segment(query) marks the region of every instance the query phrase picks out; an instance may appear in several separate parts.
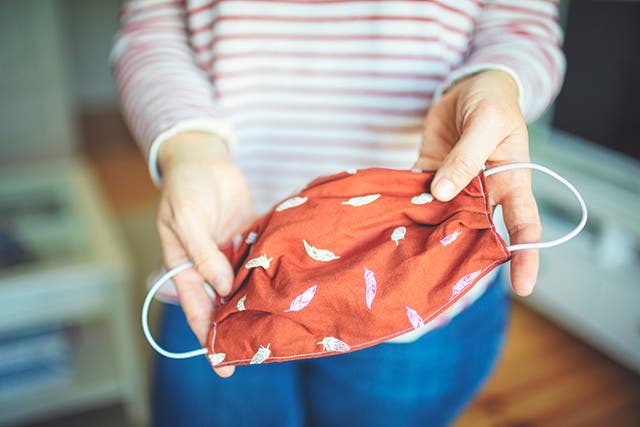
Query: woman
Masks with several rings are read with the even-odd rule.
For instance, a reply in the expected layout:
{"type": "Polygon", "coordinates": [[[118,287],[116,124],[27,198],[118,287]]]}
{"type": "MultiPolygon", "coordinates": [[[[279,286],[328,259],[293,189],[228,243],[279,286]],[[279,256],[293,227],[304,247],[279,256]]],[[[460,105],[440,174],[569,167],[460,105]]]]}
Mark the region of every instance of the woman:
{"type": "MultiPolygon", "coordinates": [[[[196,267],[175,277],[181,307],[166,307],[160,336],[164,346],[178,351],[205,341],[212,305],[202,285],[206,279],[221,297],[229,293],[234,271],[217,247],[278,201],[317,176],[352,168],[380,167],[437,170],[430,192],[441,201],[451,200],[485,165],[529,161],[526,120],[533,120],[550,104],[561,83],[564,67],[555,2],[547,0],[509,1],[220,0],[179,2],[136,0],[124,4],[112,60],[126,119],[149,162],[150,174],[162,192],[157,221],[166,268],[191,259],[196,267]]],[[[328,358],[241,368],[234,373],[233,367],[217,368],[215,377],[205,359],[189,361],[158,360],[155,369],[153,411],[155,425],[445,425],[451,422],[483,383],[499,353],[507,321],[507,299],[494,276],[477,285],[463,300],[418,333],[362,351],[328,358]]],[[[511,243],[537,241],[541,231],[529,172],[518,170],[489,177],[491,201],[502,205],[511,243]]],[[[539,265],[536,250],[516,252],[511,262],[511,285],[519,296],[532,293],[539,265]]]]}

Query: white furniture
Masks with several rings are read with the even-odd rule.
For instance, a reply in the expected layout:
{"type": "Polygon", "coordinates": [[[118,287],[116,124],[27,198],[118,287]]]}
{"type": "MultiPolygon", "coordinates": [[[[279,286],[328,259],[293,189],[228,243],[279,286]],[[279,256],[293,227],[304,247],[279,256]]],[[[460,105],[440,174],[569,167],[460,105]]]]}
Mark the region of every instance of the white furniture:
{"type": "MultiPolygon", "coordinates": [[[[554,130],[547,134],[532,132],[533,160],[549,167],[565,176],[582,192],[589,209],[589,220],[586,230],[575,239],[559,247],[541,250],[539,280],[533,295],[522,300],[595,347],[635,371],[640,372],[640,226],[640,163],[569,134],[554,130]]],[[[561,236],[577,224],[579,217],[578,207],[572,195],[556,182],[534,173],[534,191],[540,207],[545,239],[561,236]]]]}
{"type": "Polygon", "coordinates": [[[42,325],[63,325],[73,327],[77,334],[72,341],[72,367],[69,381],[27,394],[4,395],[0,400],[0,426],[120,402],[124,403],[132,425],[147,425],[146,389],[135,336],[140,328],[134,317],[139,308],[133,306],[130,294],[132,283],[130,259],[99,193],[99,188],[85,165],[77,159],[28,167],[1,169],[0,174],[0,205],[27,205],[31,201],[59,206],[47,214],[24,215],[12,219],[13,230],[37,255],[38,261],[0,270],[0,336],[42,325]]]}

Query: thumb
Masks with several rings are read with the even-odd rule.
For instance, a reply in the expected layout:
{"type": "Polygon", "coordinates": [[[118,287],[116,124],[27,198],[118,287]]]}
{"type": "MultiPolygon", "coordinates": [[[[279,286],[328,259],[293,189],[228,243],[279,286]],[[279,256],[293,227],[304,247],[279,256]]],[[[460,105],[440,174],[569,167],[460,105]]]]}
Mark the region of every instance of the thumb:
{"type": "Polygon", "coordinates": [[[445,158],[442,164],[436,173],[431,186],[431,191],[434,197],[441,201],[448,201],[455,197],[481,170],[486,161],[500,141],[500,136],[487,133],[488,127],[480,127],[475,120],[466,127],[457,143],[445,158]]]}

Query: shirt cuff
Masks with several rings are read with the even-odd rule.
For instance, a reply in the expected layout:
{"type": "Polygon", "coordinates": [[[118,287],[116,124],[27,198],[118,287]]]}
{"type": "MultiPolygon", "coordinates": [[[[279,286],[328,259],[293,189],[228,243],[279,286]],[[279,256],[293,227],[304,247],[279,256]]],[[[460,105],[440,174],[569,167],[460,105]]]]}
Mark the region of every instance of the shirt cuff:
{"type": "Polygon", "coordinates": [[[518,94],[518,103],[522,112],[524,108],[523,87],[520,78],[512,68],[501,64],[488,62],[475,64],[461,67],[450,74],[447,78],[435,91],[433,99],[433,103],[437,102],[452,85],[464,78],[482,71],[495,70],[499,70],[505,72],[511,76],[517,86],[518,94]]]}
{"type": "Polygon", "coordinates": [[[151,178],[155,185],[161,187],[161,176],[158,164],[158,153],[162,144],[166,141],[179,133],[189,131],[208,132],[220,138],[226,143],[229,150],[235,144],[236,136],[231,126],[227,121],[208,118],[196,118],[182,121],[159,134],[153,141],[150,148],[148,156],[148,167],[151,178]]]}

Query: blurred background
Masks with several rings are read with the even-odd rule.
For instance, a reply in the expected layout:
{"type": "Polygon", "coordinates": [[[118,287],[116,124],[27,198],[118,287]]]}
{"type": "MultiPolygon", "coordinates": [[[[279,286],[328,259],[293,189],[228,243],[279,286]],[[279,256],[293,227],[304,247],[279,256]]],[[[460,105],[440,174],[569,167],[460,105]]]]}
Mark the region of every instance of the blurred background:
{"type": "MultiPolygon", "coordinates": [[[[150,347],[144,342],[138,320],[147,275],[158,267],[161,253],[154,227],[158,192],[150,182],[144,161],[120,117],[116,93],[107,62],[112,38],[117,29],[118,0],[0,0],[0,295],[0,426],[147,426],[150,347]]],[[[591,211],[587,230],[568,244],[542,252],[539,283],[533,296],[515,302],[508,342],[493,378],[455,426],[640,426],[640,126],[638,101],[640,94],[640,3],[632,1],[561,1],[568,69],[565,85],[553,108],[530,128],[533,158],[563,174],[582,191],[591,211]]],[[[534,187],[540,206],[546,238],[559,236],[579,220],[573,196],[552,181],[535,176],[534,187]]]]}

